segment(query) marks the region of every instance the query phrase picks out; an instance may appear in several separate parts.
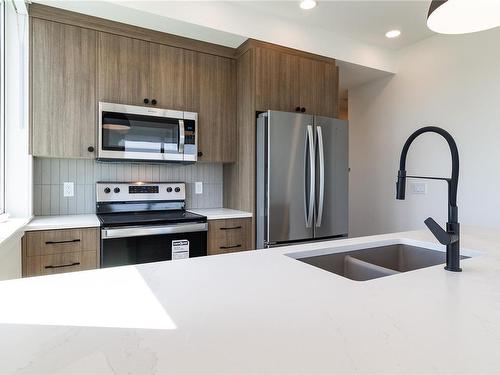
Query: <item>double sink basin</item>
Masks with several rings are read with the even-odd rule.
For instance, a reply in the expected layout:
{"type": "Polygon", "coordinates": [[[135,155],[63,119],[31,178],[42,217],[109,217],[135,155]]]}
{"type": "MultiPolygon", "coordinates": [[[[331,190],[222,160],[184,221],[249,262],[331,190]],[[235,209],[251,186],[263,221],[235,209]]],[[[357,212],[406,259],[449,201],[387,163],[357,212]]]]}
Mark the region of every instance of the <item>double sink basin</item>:
{"type": "MultiPolygon", "coordinates": [[[[286,254],[289,256],[300,261],[347,278],[358,281],[364,281],[438,265],[444,265],[446,261],[446,253],[442,251],[404,244],[392,244],[383,246],[373,247],[349,251],[313,256],[302,256],[306,253],[296,254],[286,254]]],[[[470,258],[467,256],[462,256],[461,259],[470,258]]]]}

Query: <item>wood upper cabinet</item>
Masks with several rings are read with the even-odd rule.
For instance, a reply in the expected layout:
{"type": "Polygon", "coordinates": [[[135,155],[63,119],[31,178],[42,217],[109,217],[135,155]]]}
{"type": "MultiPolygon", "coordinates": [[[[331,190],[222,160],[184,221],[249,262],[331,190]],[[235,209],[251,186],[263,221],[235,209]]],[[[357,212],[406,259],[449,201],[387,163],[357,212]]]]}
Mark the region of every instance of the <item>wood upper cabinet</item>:
{"type": "Polygon", "coordinates": [[[332,117],[337,117],[338,80],[336,67],[334,61],[304,57],[295,54],[270,47],[255,47],[255,73],[256,77],[255,92],[256,107],[257,111],[274,110],[293,112],[300,108],[306,113],[332,117]]]}
{"type": "Polygon", "coordinates": [[[202,53],[198,53],[197,60],[199,85],[197,85],[199,98],[198,116],[198,128],[199,136],[198,141],[199,161],[221,162],[223,163],[235,161],[236,157],[236,65],[234,60],[226,58],[202,53]]]}
{"type": "Polygon", "coordinates": [[[299,57],[269,48],[256,48],[255,53],[255,66],[257,79],[255,88],[256,106],[257,110],[264,111],[269,109],[288,112],[295,111],[296,107],[300,105],[299,86],[299,57]]]}
{"type": "Polygon", "coordinates": [[[300,78],[300,83],[299,87],[300,97],[299,101],[301,108],[305,108],[305,113],[330,117],[334,117],[338,116],[337,106],[338,85],[337,81],[336,68],[335,64],[307,58],[300,58],[299,64],[300,78]]]}
{"type": "Polygon", "coordinates": [[[186,105],[186,94],[187,85],[185,85],[187,72],[186,66],[185,66],[187,51],[179,48],[152,43],[150,43],[151,58],[150,61],[151,82],[150,99],[157,101],[156,106],[160,108],[164,108],[180,110],[187,110],[186,105]]]}
{"type": "Polygon", "coordinates": [[[98,97],[99,101],[124,104],[139,105],[144,105],[144,99],[147,98],[151,100],[150,93],[150,43],[141,40],[100,32],[99,35],[99,58],[98,81],[98,97]]]}
{"type": "Polygon", "coordinates": [[[97,34],[94,30],[31,18],[31,101],[32,151],[33,155],[42,157],[95,158],[95,153],[87,151],[89,147],[95,147],[96,104],[95,95],[96,55],[96,44],[97,34]]]}

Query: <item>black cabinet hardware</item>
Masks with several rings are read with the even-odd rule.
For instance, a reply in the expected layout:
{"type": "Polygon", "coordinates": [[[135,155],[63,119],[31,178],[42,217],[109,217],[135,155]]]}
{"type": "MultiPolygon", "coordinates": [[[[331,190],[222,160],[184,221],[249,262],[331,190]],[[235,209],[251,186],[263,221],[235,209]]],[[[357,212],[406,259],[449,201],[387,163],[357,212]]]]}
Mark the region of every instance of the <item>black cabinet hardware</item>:
{"type": "Polygon", "coordinates": [[[53,244],[57,244],[70,243],[79,242],[82,240],[78,239],[73,239],[71,240],[52,241],[47,241],[44,243],[48,245],[53,244]]]}
{"type": "Polygon", "coordinates": [[[94,147],[93,146],[89,146],[87,150],[89,151],[87,152],[94,152],[94,147]]]}
{"type": "Polygon", "coordinates": [[[156,105],[157,104],[157,100],[156,99],[152,99],[151,103],[152,105],[156,105]]]}
{"type": "Polygon", "coordinates": [[[301,108],[297,106],[295,109],[296,112],[300,112],[301,108]]]}
{"type": "Polygon", "coordinates": [[[45,269],[53,269],[67,267],[73,266],[80,265],[80,262],[72,262],[74,263],[58,265],[53,265],[45,266],[45,269]]]}
{"type": "Polygon", "coordinates": [[[304,108],[303,106],[301,109],[300,107],[300,112],[304,113],[306,110],[305,106],[304,108]]]}
{"type": "Polygon", "coordinates": [[[220,249],[227,249],[238,248],[242,246],[241,244],[236,244],[238,245],[226,246],[220,246],[220,249]]]}
{"type": "Polygon", "coordinates": [[[243,227],[241,226],[235,226],[233,227],[221,227],[220,230],[229,230],[240,229],[243,227]]]}
{"type": "Polygon", "coordinates": [[[197,157],[202,157],[203,156],[203,152],[199,151],[198,151],[197,155],[199,156],[197,157]]]}
{"type": "Polygon", "coordinates": [[[145,103],[143,104],[148,104],[149,103],[149,99],[147,98],[145,98],[143,102],[145,103]]]}

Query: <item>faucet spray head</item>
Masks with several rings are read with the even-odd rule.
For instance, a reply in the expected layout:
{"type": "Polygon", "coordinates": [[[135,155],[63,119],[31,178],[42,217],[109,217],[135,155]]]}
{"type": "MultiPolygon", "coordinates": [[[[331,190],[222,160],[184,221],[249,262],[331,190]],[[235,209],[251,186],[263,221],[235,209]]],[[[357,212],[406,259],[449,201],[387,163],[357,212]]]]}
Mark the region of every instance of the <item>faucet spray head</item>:
{"type": "Polygon", "coordinates": [[[400,200],[404,200],[405,198],[406,177],[406,171],[404,170],[399,170],[398,173],[397,181],[396,186],[396,199],[400,200]]]}

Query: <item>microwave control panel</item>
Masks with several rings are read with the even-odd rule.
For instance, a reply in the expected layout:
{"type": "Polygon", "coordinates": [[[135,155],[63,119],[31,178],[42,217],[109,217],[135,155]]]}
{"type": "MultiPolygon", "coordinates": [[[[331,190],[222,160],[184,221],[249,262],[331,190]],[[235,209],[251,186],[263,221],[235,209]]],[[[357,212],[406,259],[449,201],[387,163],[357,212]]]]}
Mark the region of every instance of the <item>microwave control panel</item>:
{"type": "Polygon", "coordinates": [[[184,120],[185,134],[185,144],[188,145],[195,145],[196,143],[196,124],[195,120],[184,120]]]}

